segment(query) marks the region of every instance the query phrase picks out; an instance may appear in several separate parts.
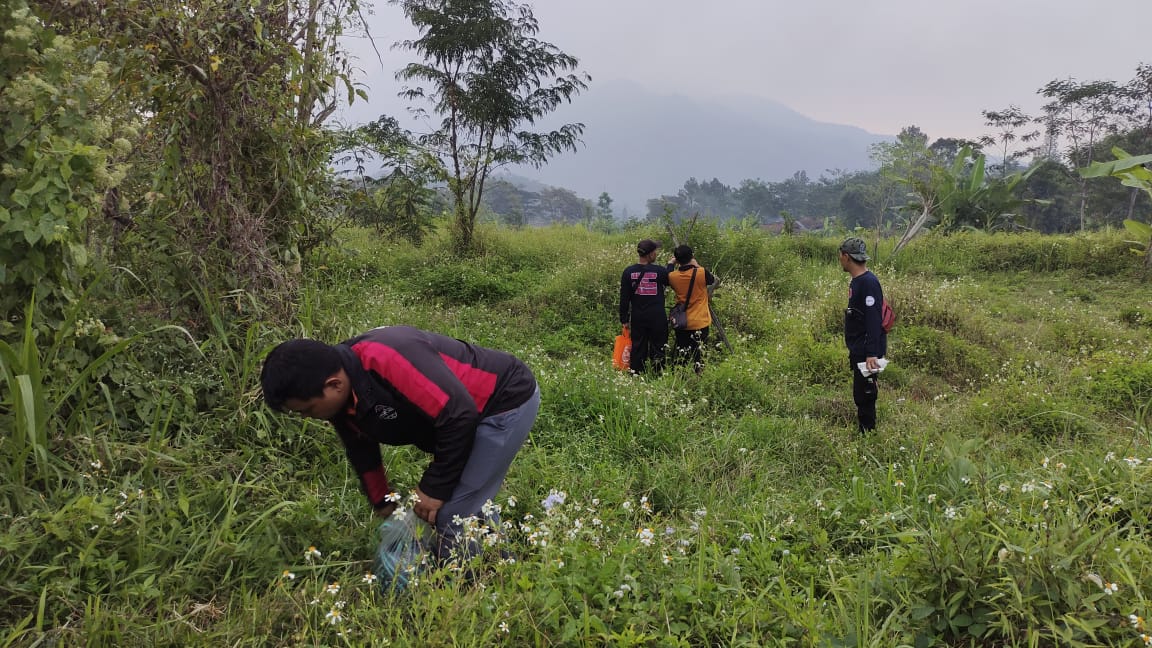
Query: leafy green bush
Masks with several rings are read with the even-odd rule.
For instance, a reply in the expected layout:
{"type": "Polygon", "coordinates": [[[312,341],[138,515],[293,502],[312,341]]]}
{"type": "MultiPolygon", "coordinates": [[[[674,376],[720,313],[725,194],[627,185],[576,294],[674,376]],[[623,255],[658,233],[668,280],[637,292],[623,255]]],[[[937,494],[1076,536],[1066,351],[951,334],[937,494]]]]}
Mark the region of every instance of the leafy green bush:
{"type": "Polygon", "coordinates": [[[41,299],[35,315],[56,327],[66,306],[79,299],[90,269],[86,239],[89,215],[98,214],[108,192],[123,180],[127,168],[118,162],[131,150],[135,129],[128,125],[119,126],[101,112],[102,103],[115,96],[109,77],[112,68],[96,48],[88,48],[72,39],[54,33],[35,17],[24,0],[17,0],[0,8],[0,109],[6,120],[0,151],[0,261],[0,314],[0,339],[19,335],[7,315],[22,312],[30,293],[41,299]]]}
{"type": "Polygon", "coordinates": [[[1122,322],[1130,326],[1139,327],[1152,327],[1152,313],[1148,313],[1144,308],[1137,306],[1135,307],[1123,308],[1118,314],[1118,319],[1122,322]]]}
{"type": "Polygon", "coordinates": [[[517,283],[507,277],[502,277],[484,268],[468,265],[459,266],[439,265],[430,265],[408,280],[423,294],[430,297],[448,299],[465,304],[500,301],[516,293],[517,283]]]}
{"type": "Polygon", "coordinates": [[[1094,364],[1098,369],[1091,374],[1089,393],[1093,402],[1120,414],[1126,414],[1147,410],[1152,404],[1152,361],[1146,360],[1134,361],[1109,354],[1102,357],[1094,358],[1094,364]]]}
{"type": "Polygon", "coordinates": [[[998,384],[982,392],[980,404],[971,406],[971,414],[974,420],[981,422],[988,430],[996,430],[998,434],[1030,434],[1038,439],[1071,438],[1081,437],[1098,431],[1100,425],[1094,418],[1093,408],[1086,407],[1071,396],[1069,386],[1065,380],[1058,379],[1053,382],[1039,385],[1010,382],[998,384]]]}
{"type": "Polygon", "coordinates": [[[1134,272],[1137,268],[1137,260],[1127,253],[1128,246],[1117,233],[1086,236],[1052,237],[1036,233],[994,234],[972,231],[966,231],[947,235],[924,236],[912,242],[905,253],[898,256],[893,262],[906,271],[934,272],[941,268],[965,269],[969,272],[1010,272],[1017,271],[1048,272],[1060,270],[1076,270],[1089,275],[1108,276],[1134,272]]]}
{"type": "Polygon", "coordinates": [[[917,325],[901,326],[900,331],[899,350],[892,355],[906,365],[925,373],[934,375],[954,385],[962,385],[971,381],[977,381],[996,370],[992,351],[985,346],[962,339],[951,333],[917,325]]]}

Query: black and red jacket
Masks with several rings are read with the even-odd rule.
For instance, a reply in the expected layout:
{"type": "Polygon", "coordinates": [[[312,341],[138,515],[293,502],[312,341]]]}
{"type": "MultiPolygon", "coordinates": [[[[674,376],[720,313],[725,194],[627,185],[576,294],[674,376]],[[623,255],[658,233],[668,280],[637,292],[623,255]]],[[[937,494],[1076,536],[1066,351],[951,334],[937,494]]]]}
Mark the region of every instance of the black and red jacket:
{"type": "Polygon", "coordinates": [[[536,390],[536,381],[529,367],[508,353],[475,346],[449,337],[406,326],[381,327],[336,345],[354,393],[348,411],[331,420],[344,444],[349,461],[359,475],[365,493],[374,507],[382,506],[390,490],[379,445],[413,445],[434,455],[419,484],[420,490],[433,498],[449,500],[471,453],[476,430],[481,418],[522,406],[536,390]]]}

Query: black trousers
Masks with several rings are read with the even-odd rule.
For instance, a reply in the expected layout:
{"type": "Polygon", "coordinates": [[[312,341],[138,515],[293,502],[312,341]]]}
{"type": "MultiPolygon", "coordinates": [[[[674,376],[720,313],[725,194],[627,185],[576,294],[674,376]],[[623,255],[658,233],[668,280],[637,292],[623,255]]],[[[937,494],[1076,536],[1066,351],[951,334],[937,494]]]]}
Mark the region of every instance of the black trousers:
{"type": "Polygon", "coordinates": [[[865,357],[850,356],[849,361],[853,376],[853,399],[857,409],[858,424],[860,431],[870,431],[876,428],[876,405],[878,394],[877,374],[874,373],[866,377],[859,371],[858,363],[866,361],[865,357]]]}
{"type": "Polygon", "coordinates": [[[668,339],[668,327],[666,319],[660,318],[647,321],[634,319],[630,324],[630,334],[632,342],[629,365],[631,370],[638,373],[644,371],[646,363],[650,362],[653,372],[660,372],[663,368],[665,360],[665,349],[668,339]]]}
{"type": "Polygon", "coordinates": [[[682,364],[690,360],[696,372],[700,373],[703,368],[703,363],[701,347],[708,342],[710,326],[697,330],[675,330],[675,360],[676,364],[682,364]]]}

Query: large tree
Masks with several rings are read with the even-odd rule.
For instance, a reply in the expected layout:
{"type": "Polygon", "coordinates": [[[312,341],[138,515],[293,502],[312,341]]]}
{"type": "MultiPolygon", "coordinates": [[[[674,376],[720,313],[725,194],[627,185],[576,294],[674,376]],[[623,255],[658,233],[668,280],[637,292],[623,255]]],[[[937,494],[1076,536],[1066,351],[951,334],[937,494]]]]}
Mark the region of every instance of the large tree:
{"type": "Polygon", "coordinates": [[[1034,151],[1029,146],[1041,135],[1037,129],[1021,133],[1020,131],[1034,122],[1033,118],[1024,112],[1019,106],[1011,105],[1001,111],[987,110],[982,111],[987,126],[996,130],[994,134],[985,135],[980,138],[980,143],[987,146],[997,146],[1001,154],[1001,163],[995,166],[999,168],[999,175],[1006,176],[1013,167],[1016,160],[1034,151]],[[1015,143],[1028,144],[1028,148],[1012,148],[1015,143]]]}
{"type": "MultiPolygon", "coordinates": [[[[1123,119],[1132,109],[1132,104],[1125,101],[1125,94],[1122,88],[1112,81],[1079,82],[1073,79],[1052,80],[1037,92],[1049,100],[1043,107],[1043,115],[1038,118],[1050,140],[1067,142],[1065,157],[1071,168],[1078,169],[1091,163],[1097,144],[1105,135],[1117,132],[1123,119]]],[[[1088,195],[1087,178],[1075,175],[1079,188],[1079,229],[1085,229],[1088,210],[1088,195]]]]}
{"type": "Polygon", "coordinates": [[[539,28],[530,7],[502,0],[394,0],[421,34],[419,38],[398,44],[423,58],[404,67],[396,78],[410,84],[399,94],[406,99],[427,101],[441,120],[438,129],[420,136],[419,141],[441,162],[444,179],[454,199],[456,243],[462,251],[471,248],[486,181],[492,170],[506,164],[540,165],[557,153],[575,149],[584,128],[580,123],[567,124],[551,131],[524,130],[586,88],[589,76],[575,71],[579,60],[536,38],[539,28]]]}
{"type": "Polygon", "coordinates": [[[31,0],[41,22],[99,51],[116,83],[117,99],[107,110],[136,115],[144,124],[141,134],[129,141],[136,173],[105,201],[105,215],[133,223],[118,249],[120,264],[149,268],[153,281],[167,283],[162,299],[191,294],[190,287],[222,291],[238,289],[266,296],[288,311],[300,261],[328,225],[330,136],[321,128],[341,100],[361,95],[353,86],[348,59],[342,55],[338,38],[361,24],[359,0],[198,0],[175,3],[135,0],[76,2],[65,0],[31,0]]]}

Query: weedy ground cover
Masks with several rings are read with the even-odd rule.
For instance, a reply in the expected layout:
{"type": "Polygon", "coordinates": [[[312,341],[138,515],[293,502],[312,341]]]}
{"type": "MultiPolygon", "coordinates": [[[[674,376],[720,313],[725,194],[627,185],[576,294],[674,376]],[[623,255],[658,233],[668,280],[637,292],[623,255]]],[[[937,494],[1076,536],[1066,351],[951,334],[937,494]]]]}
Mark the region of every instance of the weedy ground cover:
{"type": "MultiPolygon", "coordinates": [[[[98,389],[34,435],[6,437],[0,458],[8,468],[0,520],[0,645],[715,646],[1145,645],[1150,563],[1152,343],[1147,290],[1120,234],[1061,237],[969,234],[922,238],[891,259],[883,243],[873,267],[898,313],[880,398],[880,429],[868,437],[857,436],[840,326],[848,281],[834,261],[838,237],[770,237],[755,231],[698,227],[697,257],[725,280],[714,302],[733,349],[711,348],[703,376],[680,370],[641,379],[611,369],[619,275],[645,231],[610,236],[559,227],[536,230],[485,229],[477,257],[456,259],[440,239],[419,250],[382,243],[357,230],[317,263],[292,330],[272,328],[234,304],[220,303],[208,337],[193,343],[176,335],[142,349],[130,345],[98,389]],[[271,415],[260,406],[255,380],[263,352],[290,334],[338,340],[371,327],[402,322],[515,353],[532,366],[542,386],[544,409],[497,502],[506,525],[490,534],[488,557],[472,579],[449,570],[424,570],[404,593],[384,594],[372,574],[374,523],[333,434],[324,425],[271,415]]],[[[416,485],[426,458],[411,449],[386,450],[393,482],[403,489],[416,485]]],[[[31,339],[20,359],[47,346],[31,339]]],[[[5,425],[17,410],[5,395],[5,425]]]]}

